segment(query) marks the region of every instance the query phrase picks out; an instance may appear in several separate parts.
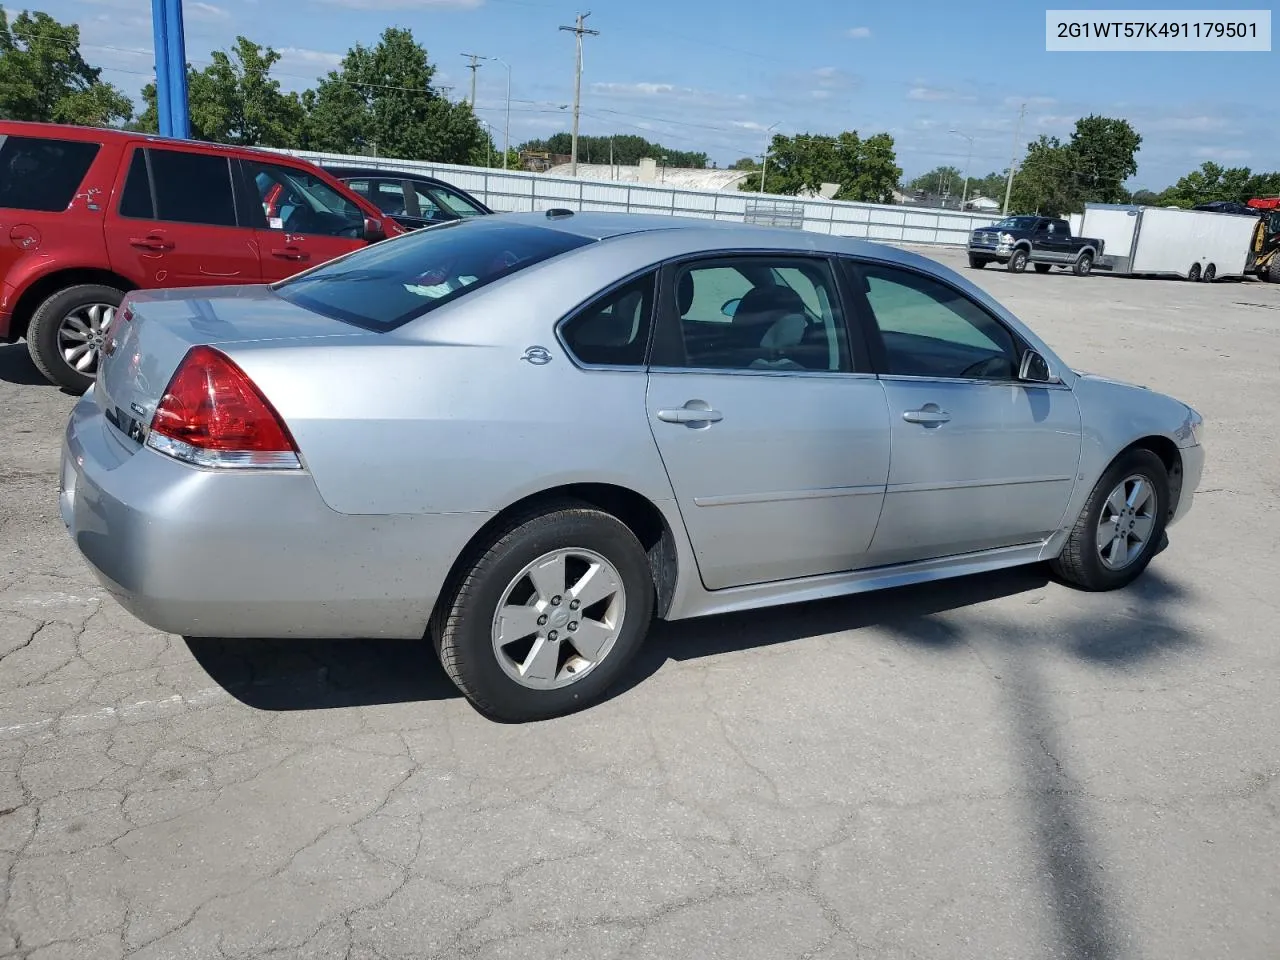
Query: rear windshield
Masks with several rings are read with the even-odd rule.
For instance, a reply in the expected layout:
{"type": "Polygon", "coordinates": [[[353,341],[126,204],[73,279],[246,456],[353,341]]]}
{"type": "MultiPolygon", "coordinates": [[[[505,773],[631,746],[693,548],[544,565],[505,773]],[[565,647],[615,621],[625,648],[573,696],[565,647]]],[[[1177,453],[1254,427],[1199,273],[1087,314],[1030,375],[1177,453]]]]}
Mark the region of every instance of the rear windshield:
{"type": "Polygon", "coordinates": [[[66,209],[74,197],[99,149],[99,143],[5,135],[0,135],[0,207],[33,211],[58,212],[66,209]]]}
{"type": "Polygon", "coordinates": [[[420,230],[398,239],[378,243],[332,263],[276,284],[273,289],[284,299],[322,315],[381,332],[393,329],[490,282],[592,242],[587,238],[541,227],[475,218],[420,230]]]}

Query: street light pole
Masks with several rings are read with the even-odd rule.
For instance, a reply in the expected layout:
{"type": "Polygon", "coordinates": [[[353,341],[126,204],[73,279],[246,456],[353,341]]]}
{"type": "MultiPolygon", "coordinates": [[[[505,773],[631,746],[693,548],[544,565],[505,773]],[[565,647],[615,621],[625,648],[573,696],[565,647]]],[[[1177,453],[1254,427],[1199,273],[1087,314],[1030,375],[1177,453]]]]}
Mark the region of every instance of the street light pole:
{"type": "Polygon", "coordinates": [[[761,184],[760,190],[761,194],[766,194],[766,188],[767,165],[771,140],[768,135],[783,121],[779,121],[766,128],[766,144],[762,163],[761,184]]]}
{"type": "Polygon", "coordinates": [[[968,140],[968,151],[965,168],[964,177],[964,185],[960,210],[963,211],[967,200],[967,191],[974,141],[974,137],[963,133],[953,128],[949,132],[968,140]]]}
{"type": "Polygon", "coordinates": [[[511,100],[511,65],[499,57],[480,57],[479,59],[496,62],[504,66],[507,72],[506,103],[506,112],[504,132],[503,170],[508,168],[508,158],[510,146],[510,122],[511,100]]]}

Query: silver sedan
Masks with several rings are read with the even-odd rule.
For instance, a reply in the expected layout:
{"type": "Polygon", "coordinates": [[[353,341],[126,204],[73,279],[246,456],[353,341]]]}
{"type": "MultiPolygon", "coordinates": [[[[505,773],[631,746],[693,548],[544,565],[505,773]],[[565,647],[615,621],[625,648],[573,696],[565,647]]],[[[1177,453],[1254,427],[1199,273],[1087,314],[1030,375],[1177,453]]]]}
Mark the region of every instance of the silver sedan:
{"type": "Polygon", "coordinates": [[[808,233],[668,218],[553,211],[474,219],[383,242],[271,286],[143,292],[122,303],[96,384],[75,406],[64,436],[60,511],[76,544],[108,590],[146,624],[186,636],[429,639],[456,685],[487,715],[512,721],[554,716],[597,701],[625,669],[656,617],[670,620],[810,600],[1046,561],[1063,580],[1088,590],[1118,589],[1137,577],[1166,542],[1165,529],[1188,511],[1203,467],[1200,415],[1162,393],[1069,369],[1030,329],[966,279],[926,258],[887,246],[808,233]]]}

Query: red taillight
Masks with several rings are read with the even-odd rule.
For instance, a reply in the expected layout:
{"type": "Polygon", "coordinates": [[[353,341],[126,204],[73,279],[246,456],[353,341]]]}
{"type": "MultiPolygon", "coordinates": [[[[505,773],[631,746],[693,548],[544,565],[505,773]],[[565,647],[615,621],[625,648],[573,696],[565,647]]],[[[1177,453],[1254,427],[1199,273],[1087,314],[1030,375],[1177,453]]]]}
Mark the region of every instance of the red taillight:
{"type": "Polygon", "coordinates": [[[300,467],[296,445],[276,410],[239,366],[224,354],[208,346],[196,346],[188,352],[172,378],[154,413],[147,442],[151,447],[176,458],[202,466],[219,467],[300,467]]]}

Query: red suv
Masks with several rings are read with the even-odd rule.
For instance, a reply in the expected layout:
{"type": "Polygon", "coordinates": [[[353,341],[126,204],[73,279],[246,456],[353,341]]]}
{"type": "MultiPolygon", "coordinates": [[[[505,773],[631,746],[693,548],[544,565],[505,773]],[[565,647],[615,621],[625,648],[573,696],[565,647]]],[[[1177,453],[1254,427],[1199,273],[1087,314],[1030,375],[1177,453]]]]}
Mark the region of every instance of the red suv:
{"type": "Polygon", "coordinates": [[[95,379],[99,347],[125,293],[134,289],[271,282],[405,230],[327,173],[302,160],[268,152],[95,128],[0,121],[0,343],[26,337],[32,360],[49,381],[82,393],[95,379]]]}

